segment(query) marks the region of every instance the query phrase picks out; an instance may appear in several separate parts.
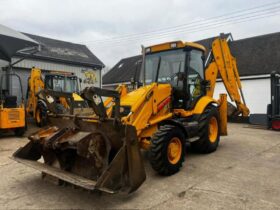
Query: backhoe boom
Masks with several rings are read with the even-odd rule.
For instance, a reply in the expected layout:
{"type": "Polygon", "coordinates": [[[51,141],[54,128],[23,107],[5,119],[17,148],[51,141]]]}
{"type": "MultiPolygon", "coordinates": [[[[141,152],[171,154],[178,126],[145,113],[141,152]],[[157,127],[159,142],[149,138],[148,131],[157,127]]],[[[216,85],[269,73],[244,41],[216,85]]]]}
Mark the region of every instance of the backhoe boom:
{"type": "Polygon", "coordinates": [[[210,80],[210,87],[207,91],[207,96],[213,97],[215,87],[218,74],[219,73],[227,91],[232,101],[236,102],[237,110],[232,114],[237,115],[242,114],[243,118],[244,117],[248,116],[250,112],[246,105],[242,90],[242,87],[236,63],[236,59],[232,56],[227,40],[219,37],[214,40],[212,44],[212,49],[209,57],[212,59],[207,67],[205,72],[206,80],[210,80]]]}

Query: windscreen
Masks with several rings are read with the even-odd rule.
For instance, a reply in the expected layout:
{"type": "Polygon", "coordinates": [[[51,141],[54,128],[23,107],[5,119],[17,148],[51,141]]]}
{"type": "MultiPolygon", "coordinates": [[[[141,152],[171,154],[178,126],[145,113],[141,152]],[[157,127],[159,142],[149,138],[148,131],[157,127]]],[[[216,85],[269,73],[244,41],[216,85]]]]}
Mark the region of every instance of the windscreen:
{"type": "Polygon", "coordinates": [[[66,77],[65,82],[65,92],[78,92],[78,88],[77,77],[66,77]]]}
{"type": "Polygon", "coordinates": [[[176,83],[177,77],[177,73],[180,72],[184,72],[186,53],[182,50],[184,49],[175,49],[177,50],[173,50],[162,52],[146,55],[145,60],[145,80],[146,84],[148,84],[154,82],[164,83],[176,83]],[[157,75],[158,73],[158,79],[157,77],[156,79],[157,75]]]}
{"type": "Polygon", "coordinates": [[[77,77],[69,76],[61,76],[55,75],[57,76],[48,75],[47,77],[46,75],[45,83],[48,89],[60,92],[65,92],[69,93],[74,92],[79,92],[78,80],[77,77]]]}
{"type": "Polygon", "coordinates": [[[53,80],[53,90],[56,91],[63,92],[64,88],[64,77],[54,77],[53,80]]]}

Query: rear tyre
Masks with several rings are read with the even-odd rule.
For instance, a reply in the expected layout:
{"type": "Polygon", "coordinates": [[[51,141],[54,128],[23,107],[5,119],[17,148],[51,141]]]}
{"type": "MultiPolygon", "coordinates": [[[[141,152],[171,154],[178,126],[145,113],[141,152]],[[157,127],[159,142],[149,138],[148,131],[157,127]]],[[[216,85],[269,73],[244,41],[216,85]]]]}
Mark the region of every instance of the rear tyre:
{"type": "Polygon", "coordinates": [[[14,131],[16,136],[21,137],[23,136],[26,130],[26,127],[18,127],[20,128],[16,128],[14,131]]]}
{"type": "Polygon", "coordinates": [[[171,125],[163,125],[159,129],[154,135],[151,140],[150,156],[149,160],[152,168],[160,174],[166,176],[171,175],[179,171],[184,161],[185,155],[185,139],[184,134],[181,129],[175,126],[171,125]]]}
{"type": "Polygon", "coordinates": [[[38,103],[36,110],[35,116],[35,120],[38,127],[42,127],[46,125],[47,125],[47,109],[43,103],[38,103]]]}
{"type": "Polygon", "coordinates": [[[200,153],[209,153],[214,152],[217,148],[219,144],[220,136],[219,115],[218,109],[217,108],[213,106],[208,106],[204,111],[199,118],[199,128],[198,132],[200,137],[199,140],[196,141],[191,144],[192,149],[197,152],[200,153]]]}

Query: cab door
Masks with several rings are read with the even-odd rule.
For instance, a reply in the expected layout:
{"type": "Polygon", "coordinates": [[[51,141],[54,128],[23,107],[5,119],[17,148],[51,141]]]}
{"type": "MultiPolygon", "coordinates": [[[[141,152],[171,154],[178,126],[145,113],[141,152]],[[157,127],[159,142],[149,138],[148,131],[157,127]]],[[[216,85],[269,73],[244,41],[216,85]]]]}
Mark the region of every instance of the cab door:
{"type": "Polygon", "coordinates": [[[205,77],[204,72],[204,55],[203,51],[196,49],[191,49],[187,54],[187,69],[186,76],[187,74],[186,89],[188,97],[187,104],[187,109],[192,109],[196,103],[199,98],[204,95],[205,95],[205,87],[202,85],[205,77]]]}

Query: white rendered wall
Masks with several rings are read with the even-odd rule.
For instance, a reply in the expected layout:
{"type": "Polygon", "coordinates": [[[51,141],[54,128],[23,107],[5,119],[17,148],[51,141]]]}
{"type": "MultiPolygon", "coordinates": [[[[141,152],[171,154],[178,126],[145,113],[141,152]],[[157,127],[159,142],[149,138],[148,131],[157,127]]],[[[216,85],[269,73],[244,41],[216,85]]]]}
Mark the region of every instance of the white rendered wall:
{"type": "MultiPolygon", "coordinates": [[[[270,78],[265,78],[267,79],[263,79],[243,80],[241,81],[243,89],[243,91],[245,99],[247,105],[250,110],[250,113],[266,113],[267,106],[270,102],[270,96],[271,92],[270,87],[270,78]]],[[[226,93],[226,91],[222,82],[217,82],[215,89],[214,96],[215,99],[218,99],[220,93],[226,93]]],[[[230,99],[228,96],[228,101],[230,101],[230,99]]]]}

